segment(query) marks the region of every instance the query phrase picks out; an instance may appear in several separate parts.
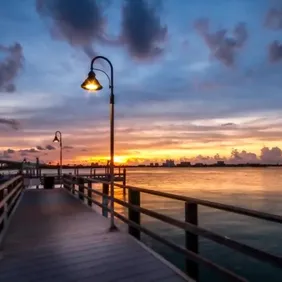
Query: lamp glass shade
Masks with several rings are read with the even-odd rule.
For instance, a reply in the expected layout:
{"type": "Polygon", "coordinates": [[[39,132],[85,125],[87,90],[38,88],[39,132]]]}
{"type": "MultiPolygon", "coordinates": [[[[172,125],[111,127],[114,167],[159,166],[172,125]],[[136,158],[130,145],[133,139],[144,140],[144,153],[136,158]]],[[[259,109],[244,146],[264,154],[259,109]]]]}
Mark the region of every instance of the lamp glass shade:
{"type": "Polygon", "coordinates": [[[53,140],[53,142],[59,142],[59,140],[57,136],[55,136],[53,140]]]}
{"type": "Polygon", "coordinates": [[[89,91],[97,91],[102,89],[103,88],[102,86],[96,78],[96,76],[94,72],[92,71],[90,71],[87,78],[81,85],[82,88],[89,91]]]}

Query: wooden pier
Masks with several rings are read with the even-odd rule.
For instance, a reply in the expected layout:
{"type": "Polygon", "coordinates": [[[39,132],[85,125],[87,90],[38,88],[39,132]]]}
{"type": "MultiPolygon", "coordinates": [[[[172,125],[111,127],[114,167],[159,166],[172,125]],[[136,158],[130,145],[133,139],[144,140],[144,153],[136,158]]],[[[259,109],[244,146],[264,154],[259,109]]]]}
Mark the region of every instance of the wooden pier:
{"type": "Polygon", "coordinates": [[[32,282],[39,281],[56,281],[60,282],[75,281],[141,281],[200,281],[199,265],[213,270],[222,275],[223,281],[249,281],[244,278],[203,257],[199,253],[199,236],[205,238],[252,258],[274,266],[282,271],[282,258],[278,256],[252,247],[198,226],[198,209],[199,205],[269,221],[278,224],[282,224],[282,216],[275,215],[213,202],[136,187],[128,186],[120,179],[123,183],[115,182],[115,188],[127,191],[128,199],[111,198],[109,194],[109,183],[107,175],[101,178],[68,174],[63,176],[63,187],[56,189],[27,189],[23,184],[23,175],[18,175],[0,185],[0,266],[0,281],[6,282],[15,281],[32,282]],[[177,200],[185,205],[185,222],[143,207],[140,198],[141,193],[177,200]],[[141,234],[145,234],[178,252],[186,258],[186,274],[183,273],[140,242],[141,234]],[[181,246],[144,227],[141,220],[141,213],[182,229],[185,233],[186,246],[181,246]],[[128,225],[128,232],[120,231],[110,232],[108,215],[112,212],[109,204],[111,200],[127,209],[127,214],[120,214],[116,209],[112,210],[115,217],[128,225]],[[93,183],[103,185],[102,192],[93,188],[93,183]],[[93,206],[101,207],[103,216],[93,210],[93,206]],[[97,195],[103,200],[98,202],[97,195]]]}
{"type": "Polygon", "coordinates": [[[6,196],[1,198],[1,208],[5,207],[5,211],[1,210],[1,223],[2,230],[5,234],[1,244],[0,277],[1,282],[19,281],[23,282],[42,281],[99,281],[103,282],[110,281],[189,281],[184,275],[154,253],[150,251],[131,236],[122,232],[109,232],[109,221],[79,201],[65,189],[52,189],[48,190],[42,189],[24,190],[22,176],[16,177],[0,187],[0,191],[7,190],[6,196]],[[10,224],[6,227],[11,216],[10,224]],[[19,207],[14,207],[17,202],[19,207]]]}

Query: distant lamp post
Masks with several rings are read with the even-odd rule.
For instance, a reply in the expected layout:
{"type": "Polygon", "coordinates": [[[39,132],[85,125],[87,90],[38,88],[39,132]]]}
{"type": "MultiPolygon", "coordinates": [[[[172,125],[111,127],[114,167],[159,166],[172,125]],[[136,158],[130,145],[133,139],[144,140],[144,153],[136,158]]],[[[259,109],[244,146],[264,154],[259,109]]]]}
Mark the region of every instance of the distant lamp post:
{"type": "Polygon", "coordinates": [[[60,145],[60,167],[59,174],[60,184],[62,187],[62,176],[61,178],[62,174],[62,133],[60,131],[56,131],[55,134],[53,141],[54,142],[58,142],[60,145]]]}
{"type": "Polygon", "coordinates": [[[110,152],[110,183],[111,205],[111,222],[110,231],[117,230],[114,221],[114,81],[113,66],[109,59],[103,56],[97,56],[92,59],[90,67],[90,71],[86,79],[81,85],[82,88],[89,91],[97,91],[103,88],[97,79],[94,70],[102,72],[106,75],[109,81],[110,95],[110,152]],[[104,70],[97,69],[93,67],[94,63],[97,59],[103,59],[109,64],[110,68],[110,78],[104,70]]]}

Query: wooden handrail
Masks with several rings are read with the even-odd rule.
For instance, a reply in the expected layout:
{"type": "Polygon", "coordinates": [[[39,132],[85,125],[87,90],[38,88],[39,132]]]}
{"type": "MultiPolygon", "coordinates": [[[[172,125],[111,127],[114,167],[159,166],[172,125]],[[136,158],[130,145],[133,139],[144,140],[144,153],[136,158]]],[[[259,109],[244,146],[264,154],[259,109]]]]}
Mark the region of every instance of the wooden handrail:
{"type": "Polygon", "coordinates": [[[13,183],[22,177],[23,176],[20,175],[16,176],[12,178],[1,184],[0,185],[0,190],[1,192],[4,188],[5,189],[13,183]]]}
{"type": "Polygon", "coordinates": [[[23,183],[23,178],[21,174],[10,179],[4,183],[0,185],[0,227],[1,225],[0,234],[2,239],[2,235],[7,226],[7,221],[9,218],[11,213],[14,208],[19,197],[22,191],[24,186],[23,183]],[[7,191],[6,195],[4,194],[5,190],[7,191]]]}
{"type": "Polygon", "coordinates": [[[228,237],[220,235],[214,232],[208,230],[201,227],[190,224],[156,212],[148,209],[133,205],[121,200],[115,198],[114,201],[119,204],[129,209],[131,209],[146,215],[164,222],[184,230],[211,240],[217,243],[225,246],[249,256],[259,260],[267,262],[277,267],[282,268],[282,257],[276,256],[268,253],[238,242],[228,237]]]}
{"type": "Polygon", "coordinates": [[[271,214],[254,210],[234,206],[220,203],[217,203],[205,200],[179,195],[171,194],[173,193],[162,192],[154,190],[125,185],[125,187],[121,184],[115,183],[115,186],[126,189],[138,191],[143,193],[162,197],[185,202],[190,202],[209,207],[234,213],[248,216],[269,221],[278,223],[282,223],[282,216],[276,215],[271,214]]]}
{"type": "Polygon", "coordinates": [[[15,194],[18,189],[18,188],[22,186],[22,183],[18,183],[16,187],[14,187],[12,191],[8,194],[7,194],[3,200],[1,200],[0,204],[0,208],[2,208],[9,199],[15,194]]]}
{"type": "MultiPolygon", "coordinates": [[[[240,243],[226,236],[222,236],[212,231],[205,229],[201,227],[190,224],[159,213],[142,207],[131,204],[116,198],[114,198],[114,202],[123,206],[129,209],[131,209],[146,215],[164,222],[194,234],[211,240],[219,244],[223,245],[246,255],[254,258],[258,260],[266,262],[272,265],[277,267],[282,268],[282,257],[273,255],[264,251],[254,248],[243,243],[240,243]]],[[[98,195],[102,197],[105,197],[111,200],[111,197],[95,189],[84,186],[84,189],[89,190],[98,195]]]]}
{"type": "MultiPolygon", "coordinates": [[[[144,233],[164,244],[183,254],[190,259],[196,262],[218,271],[228,279],[228,281],[241,282],[247,282],[247,280],[218,265],[213,263],[213,262],[178,245],[160,236],[146,228],[141,225],[139,225],[134,222],[129,220],[125,217],[115,211],[114,210],[114,215],[121,220],[131,226],[138,229],[144,233]]],[[[82,192],[76,190],[77,194],[81,195],[90,200],[101,208],[106,209],[109,213],[111,210],[109,207],[100,203],[92,198],[88,197],[82,192]]],[[[103,196],[101,195],[107,196],[110,200],[110,197],[94,189],[89,189],[93,192],[97,194],[103,196]]],[[[121,202],[124,202],[117,199],[114,200],[118,203],[121,202]]],[[[84,189],[89,190],[88,187],[84,187],[84,189]]]]}
{"type": "Polygon", "coordinates": [[[184,255],[195,262],[206,266],[212,269],[216,270],[221,274],[225,276],[228,280],[228,281],[241,282],[247,282],[249,281],[242,277],[216,264],[211,261],[180,246],[160,236],[148,229],[129,220],[125,217],[118,213],[114,211],[114,215],[121,220],[131,226],[135,228],[137,228],[145,234],[158,241],[170,247],[176,251],[184,255]]]}
{"type": "MultiPolygon", "coordinates": [[[[204,206],[234,213],[248,216],[264,220],[278,223],[282,224],[282,216],[267,213],[235,206],[219,203],[209,201],[180,195],[172,194],[173,193],[162,192],[155,190],[126,185],[115,183],[115,186],[121,188],[129,190],[133,190],[138,191],[142,193],[147,194],[163,197],[184,202],[190,202],[198,204],[204,206]]],[[[86,180],[97,183],[110,184],[110,182],[87,178],[86,180]]]]}
{"type": "MultiPolygon", "coordinates": [[[[217,209],[244,215],[265,220],[271,222],[282,223],[282,218],[281,216],[233,206],[184,196],[143,188],[114,183],[116,187],[127,189],[129,192],[129,202],[115,198],[112,199],[110,195],[104,193],[90,187],[89,183],[100,183],[104,185],[109,185],[110,181],[104,181],[99,179],[83,178],[89,185],[85,187],[81,178],[79,190],[74,191],[78,193],[80,199],[88,198],[88,203],[92,202],[105,210],[110,211],[107,205],[100,203],[92,198],[91,193],[101,196],[103,199],[112,200],[116,203],[126,208],[130,211],[137,214],[143,214],[162,221],[183,230],[188,234],[193,234],[191,238],[193,239],[201,236],[260,261],[268,263],[276,267],[282,268],[282,257],[271,254],[236,241],[228,237],[220,235],[214,232],[198,226],[197,221],[184,222],[140,206],[140,200],[135,203],[135,198],[131,198],[134,192],[139,200],[140,198],[140,193],[148,194],[176,200],[184,202],[188,206],[194,206],[201,205],[217,209]],[[88,191],[86,196],[84,189],[88,191]]],[[[163,238],[155,233],[145,228],[140,222],[140,216],[138,221],[134,216],[127,218],[114,211],[115,216],[128,224],[132,229],[132,235],[138,239],[139,237],[138,232],[142,232],[176,250],[183,254],[193,261],[204,264],[208,266],[213,267],[222,273],[228,276],[230,274],[229,280],[238,281],[246,281],[246,280],[227,270],[213,263],[198,255],[197,250],[190,249],[189,244],[184,248],[163,238]],[[139,230],[134,234],[134,230],[139,230]]],[[[77,184],[77,181],[68,181],[70,183],[77,184]]],[[[197,209],[194,210],[197,214],[197,209]]]]}

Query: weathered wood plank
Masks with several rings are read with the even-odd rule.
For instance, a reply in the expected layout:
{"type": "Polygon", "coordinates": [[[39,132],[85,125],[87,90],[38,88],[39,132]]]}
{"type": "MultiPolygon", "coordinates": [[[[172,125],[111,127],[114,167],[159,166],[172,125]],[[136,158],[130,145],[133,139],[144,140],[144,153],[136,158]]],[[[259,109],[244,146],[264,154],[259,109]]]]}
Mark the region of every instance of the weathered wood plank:
{"type": "Polygon", "coordinates": [[[148,252],[130,236],[121,232],[108,232],[109,221],[81,203],[67,192],[61,189],[52,190],[29,190],[25,191],[22,199],[13,217],[2,247],[2,259],[0,265],[0,282],[20,281],[37,282],[58,281],[62,282],[71,281],[136,281],[153,281],[167,277],[171,277],[177,281],[186,281],[165,264],[148,252]]]}

